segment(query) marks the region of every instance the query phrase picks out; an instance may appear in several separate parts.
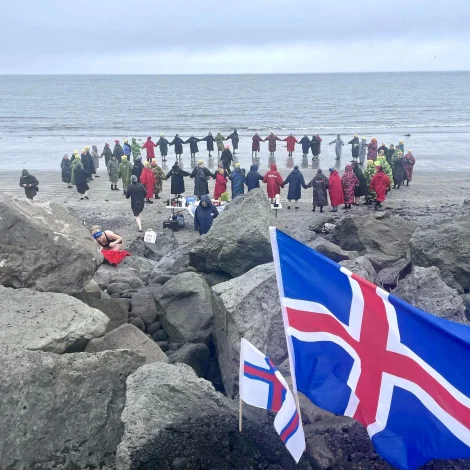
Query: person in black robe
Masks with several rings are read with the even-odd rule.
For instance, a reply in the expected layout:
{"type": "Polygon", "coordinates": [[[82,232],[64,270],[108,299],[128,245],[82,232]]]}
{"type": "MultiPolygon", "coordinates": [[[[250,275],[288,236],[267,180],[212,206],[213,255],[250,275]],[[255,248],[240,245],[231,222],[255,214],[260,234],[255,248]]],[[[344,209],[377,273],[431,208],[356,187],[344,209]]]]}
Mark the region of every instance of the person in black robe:
{"type": "Polygon", "coordinates": [[[179,136],[179,134],[176,134],[175,137],[171,143],[170,141],[170,146],[174,145],[175,146],[175,150],[176,158],[180,160],[183,152],[183,146],[184,142],[179,136]]]}
{"type": "Polygon", "coordinates": [[[61,163],[62,182],[66,183],[68,188],[72,188],[71,181],[71,162],[68,157],[68,154],[65,154],[61,163]]]}
{"type": "Polygon", "coordinates": [[[170,171],[166,176],[166,179],[171,179],[171,194],[175,195],[179,195],[184,194],[185,190],[184,177],[190,176],[190,173],[185,171],[180,168],[177,162],[175,163],[170,171]]]}
{"type": "Polygon", "coordinates": [[[85,149],[87,157],[88,162],[91,162],[89,170],[91,175],[90,179],[93,180],[93,175],[96,175],[96,170],[95,163],[93,159],[92,155],[90,152],[90,147],[86,145],[85,149]]]}
{"type": "Polygon", "coordinates": [[[208,169],[204,167],[204,163],[202,160],[198,160],[198,165],[195,167],[190,175],[190,177],[195,179],[194,188],[194,194],[200,199],[204,195],[209,194],[208,183],[208,178],[216,178],[208,169]]]}
{"type": "Polygon", "coordinates": [[[117,159],[120,164],[121,160],[121,159],[124,154],[124,151],[121,145],[119,140],[115,140],[115,146],[113,152],[113,156],[117,159]]]}
{"type": "Polygon", "coordinates": [[[237,129],[234,129],[233,133],[229,135],[226,139],[227,140],[231,140],[233,148],[233,155],[237,154],[236,153],[236,150],[238,150],[239,141],[240,139],[238,134],[237,129]]]}
{"type": "Polygon", "coordinates": [[[298,166],[295,166],[292,172],[291,172],[283,183],[283,186],[289,184],[288,195],[288,204],[287,209],[291,209],[290,205],[292,200],[296,201],[295,202],[295,209],[298,210],[299,208],[298,204],[298,200],[301,199],[301,187],[307,189],[303,175],[300,171],[298,166]]]}
{"type": "Polygon", "coordinates": [[[260,181],[263,181],[263,176],[259,174],[258,169],[258,165],[254,164],[250,166],[250,170],[246,176],[245,179],[245,184],[247,185],[248,191],[250,191],[257,188],[260,188],[260,181]]]}
{"type": "Polygon", "coordinates": [[[88,199],[88,193],[89,187],[87,183],[87,176],[88,174],[81,163],[78,163],[75,168],[74,173],[75,183],[77,191],[80,195],[80,200],[88,199]]]}
{"type": "Polygon", "coordinates": [[[351,164],[354,173],[360,184],[354,188],[355,198],[355,203],[352,205],[358,206],[360,202],[360,198],[367,195],[368,189],[366,180],[362,170],[359,166],[358,161],[352,161],[351,164]]]}
{"type": "Polygon", "coordinates": [[[104,155],[105,161],[105,163],[106,169],[110,160],[113,155],[113,152],[112,152],[108,143],[105,143],[101,156],[102,158],[104,155]]]}
{"type": "Polygon", "coordinates": [[[221,155],[221,162],[225,171],[229,176],[231,173],[230,165],[233,160],[233,156],[231,151],[230,150],[229,146],[226,146],[221,155]]]}
{"type": "Polygon", "coordinates": [[[92,158],[90,154],[84,149],[82,153],[81,154],[81,163],[85,172],[86,172],[87,176],[87,180],[89,181],[93,180],[93,179],[92,175],[94,170],[94,166],[92,158]]]}
{"type": "Polygon", "coordinates": [[[160,151],[162,158],[162,162],[166,162],[166,158],[168,153],[168,146],[170,145],[169,141],[165,138],[163,132],[160,137],[160,138],[156,144],[160,149],[160,151]]]}
{"type": "Polygon", "coordinates": [[[28,199],[32,200],[37,195],[39,182],[33,175],[29,174],[28,170],[24,169],[22,171],[22,175],[20,178],[19,186],[24,188],[25,194],[28,199]]]}
{"type": "MultiPolygon", "coordinates": [[[[131,183],[126,190],[126,198],[131,200],[131,208],[133,212],[138,228],[139,232],[142,232],[142,225],[140,216],[144,208],[145,204],[145,199],[147,191],[145,187],[139,182],[136,175],[132,175],[131,179],[131,183]]],[[[141,162],[141,156],[140,159],[141,162]]]]}
{"type": "Polygon", "coordinates": [[[140,184],[140,177],[142,172],[144,168],[144,166],[142,162],[142,156],[137,156],[132,169],[132,175],[136,176],[137,178],[137,180],[140,184]]]}
{"type": "Polygon", "coordinates": [[[352,146],[351,153],[352,151],[352,156],[353,160],[357,160],[359,157],[359,152],[360,148],[359,147],[360,143],[359,138],[357,134],[355,134],[352,140],[348,142],[348,146],[350,143],[352,146]]]}
{"type": "Polygon", "coordinates": [[[303,135],[305,136],[298,142],[302,145],[303,156],[306,157],[308,154],[310,149],[311,143],[311,142],[308,136],[307,135],[303,135]]]}
{"type": "Polygon", "coordinates": [[[190,138],[183,143],[186,144],[190,143],[190,148],[191,158],[195,158],[197,152],[198,153],[199,151],[198,146],[198,142],[202,140],[197,138],[192,134],[191,134],[190,138]]]}
{"type": "Polygon", "coordinates": [[[214,144],[215,140],[211,132],[209,132],[207,136],[202,139],[201,140],[206,142],[207,146],[208,156],[211,157],[211,152],[214,151],[214,144]]]}

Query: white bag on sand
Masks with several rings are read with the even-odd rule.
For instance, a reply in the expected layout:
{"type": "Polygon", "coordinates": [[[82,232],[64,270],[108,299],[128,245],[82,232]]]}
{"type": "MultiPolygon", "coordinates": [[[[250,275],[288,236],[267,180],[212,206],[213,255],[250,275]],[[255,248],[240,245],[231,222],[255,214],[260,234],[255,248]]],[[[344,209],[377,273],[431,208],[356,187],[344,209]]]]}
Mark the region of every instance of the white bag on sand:
{"type": "Polygon", "coordinates": [[[150,229],[145,232],[144,241],[144,242],[156,244],[155,243],[157,235],[152,229],[150,229]]]}

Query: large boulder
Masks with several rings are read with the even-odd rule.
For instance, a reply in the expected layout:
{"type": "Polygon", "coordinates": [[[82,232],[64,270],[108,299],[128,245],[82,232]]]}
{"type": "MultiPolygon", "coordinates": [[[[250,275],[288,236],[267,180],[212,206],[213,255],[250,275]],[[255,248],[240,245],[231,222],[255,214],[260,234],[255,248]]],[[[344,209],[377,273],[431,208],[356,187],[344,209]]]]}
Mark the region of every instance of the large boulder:
{"type": "Polygon", "coordinates": [[[452,217],[437,218],[428,224],[419,226],[410,241],[410,253],[413,266],[429,267],[434,266],[439,268],[443,279],[448,285],[457,289],[461,293],[470,291],[470,239],[468,235],[470,231],[470,200],[465,200],[460,212],[452,217]]]}
{"type": "Polygon", "coordinates": [[[204,344],[199,343],[197,344],[193,344],[187,343],[176,351],[172,352],[169,356],[170,362],[174,364],[181,363],[191,366],[199,377],[204,377],[208,371],[210,360],[210,349],[204,344]]]}
{"type": "Polygon", "coordinates": [[[377,282],[376,281],[376,273],[374,268],[368,258],[364,256],[360,256],[354,259],[341,261],[340,264],[343,267],[349,270],[353,273],[373,283],[377,282]]]}
{"type": "Polygon", "coordinates": [[[47,202],[33,202],[25,198],[20,199],[3,193],[0,197],[0,237],[2,244],[0,259],[0,284],[8,287],[21,288],[32,288],[36,290],[72,294],[79,292],[86,286],[102,262],[103,258],[87,229],[72,216],[60,205],[47,202]]]}
{"type": "Polygon", "coordinates": [[[339,245],[343,250],[352,251],[356,251],[363,255],[367,256],[376,270],[378,271],[393,264],[398,260],[406,257],[408,250],[408,244],[416,228],[416,223],[397,217],[390,217],[387,212],[356,217],[348,217],[343,219],[337,223],[331,238],[333,242],[339,245]]]}
{"type": "Polygon", "coordinates": [[[84,351],[90,353],[122,349],[133,350],[142,354],[145,358],[145,363],[162,362],[168,362],[168,358],[165,353],[161,350],[157,344],[136,327],[130,324],[126,324],[106,334],[104,337],[91,340],[84,351]]]}
{"type": "Polygon", "coordinates": [[[168,281],[155,296],[161,315],[159,319],[162,323],[165,330],[168,334],[170,343],[210,343],[213,327],[212,294],[210,288],[202,276],[195,273],[187,272],[177,275],[168,281]]]}
{"type": "Polygon", "coordinates": [[[109,322],[107,326],[106,332],[109,332],[128,322],[128,307],[122,302],[129,299],[97,298],[92,295],[81,293],[74,296],[89,306],[102,312],[109,318],[109,322]]]}
{"type": "Polygon", "coordinates": [[[214,328],[220,369],[227,396],[232,398],[238,393],[238,379],[240,338],[243,336],[261,351],[271,358],[275,365],[281,364],[287,358],[287,352],[283,322],[273,263],[268,263],[254,268],[247,273],[240,277],[218,285],[212,288],[214,308],[214,328]]]}
{"type": "Polygon", "coordinates": [[[117,268],[106,264],[103,264],[96,272],[93,277],[94,280],[102,290],[106,290],[108,286],[114,283],[126,283],[132,288],[139,288],[144,286],[144,283],[136,276],[135,271],[129,268],[124,268],[121,266],[117,268]]]}
{"type": "Polygon", "coordinates": [[[132,351],[108,351],[96,354],[69,354],[61,355],[27,350],[14,346],[3,345],[0,349],[0,368],[1,372],[0,389],[0,469],[57,469],[114,468],[115,453],[123,432],[122,423],[120,417],[126,401],[126,378],[144,363],[144,358],[132,351]]]}
{"type": "Polygon", "coordinates": [[[142,290],[137,292],[132,295],[131,306],[131,315],[134,317],[140,317],[144,322],[147,328],[157,320],[158,313],[154,298],[151,292],[147,292],[142,290]]]}
{"type": "Polygon", "coordinates": [[[157,237],[155,243],[149,243],[144,241],[144,237],[140,237],[134,240],[128,247],[128,251],[136,255],[156,261],[160,261],[164,256],[175,250],[178,246],[178,242],[173,232],[169,229],[164,229],[163,232],[156,233],[157,237]]]}
{"type": "Polygon", "coordinates": [[[149,284],[162,283],[157,281],[161,275],[172,275],[179,274],[185,271],[189,268],[189,252],[200,243],[201,239],[196,237],[193,241],[182,245],[163,257],[156,265],[149,277],[149,284]]]}
{"type": "Polygon", "coordinates": [[[388,290],[393,289],[397,286],[398,282],[411,272],[411,261],[406,258],[397,261],[390,266],[383,269],[377,274],[376,281],[377,285],[382,286],[383,288],[388,290]]]}
{"type": "Polygon", "coordinates": [[[440,317],[457,322],[466,324],[465,310],[465,306],[463,301],[456,290],[448,286],[441,278],[439,269],[435,267],[428,268],[414,267],[410,275],[400,282],[397,287],[392,293],[397,296],[416,307],[440,317]]]}
{"type": "Polygon", "coordinates": [[[251,191],[243,197],[236,198],[215,220],[209,233],[202,238],[200,243],[190,251],[190,264],[200,272],[221,271],[227,273],[234,277],[240,276],[256,266],[272,261],[273,257],[269,237],[269,227],[279,225],[278,221],[272,213],[269,203],[263,190],[257,189],[251,191]]]}
{"type": "Polygon", "coordinates": [[[64,294],[52,293],[44,293],[28,289],[13,289],[0,286],[0,344],[10,344],[17,345],[30,350],[39,350],[57,353],[62,353],[68,350],[84,348],[90,339],[104,335],[109,321],[108,317],[100,311],[90,307],[73,297],[64,294]]]}
{"type": "Polygon", "coordinates": [[[344,250],[337,245],[325,239],[326,238],[319,237],[309,244],[309,246],[330,259],[338,263],[347,260],[351,260],[356,258],[360,255],[356,252],[349,252],[344,250]]]}
{"type": "Polygon", "coordinates": [[[297,466],[271,425],[258,425],[245,417],[242,434],[238,430],[238,407],[236,403],[216,392],[210,382],[198,378],[189,366],[182,364],[175,365],[159,363],[143,366],[127,379],[127,402],[121,417],[125,427],[123,439],[118,448],[116,463],[116,470],[151,469],[223,469],[244,470],[252,468],[261,468],[274,470],[305,469],[311,468],[304,457],[297,466]]]}

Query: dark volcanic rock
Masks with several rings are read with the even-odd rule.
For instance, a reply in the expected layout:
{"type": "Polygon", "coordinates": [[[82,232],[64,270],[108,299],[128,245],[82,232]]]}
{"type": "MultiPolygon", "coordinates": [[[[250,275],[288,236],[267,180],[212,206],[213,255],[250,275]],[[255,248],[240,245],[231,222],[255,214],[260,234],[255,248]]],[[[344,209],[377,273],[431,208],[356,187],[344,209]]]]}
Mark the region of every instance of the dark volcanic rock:
{"type": "Polygon", "coordinates": [[[416,307],[440,317],[457,322],[466,324],[465,310],[465,306],[462,299],[456,290],[450,287],[441,279],[439,269],[435,267],[428,268],[414,267],[410,275],[400,282],[397,287],[392,293],[397,296],[416,307]]]}
{"type": "Polygon", "coordinates": [[[34,203],[24,197],[20,199],[4,193],[0,197],[0,237],[2,244],[0,259],[0,284],[7,287],[22,288],[31,288],[35,290],[71,294],[79,293],[88,283],[102,262],[103,258],[96,244],[85,227],[61,206],[55,203],[34,201],[34,203]]]}
{"type": "Polygon", "coordinates": [[[323,238],[319,237],[309,244],[309,246],[330,259],[338,263],[345,260],[349,260],[357,258],[360,255],[356,252],[349,252],[345,251],[338,246],[334,244],[323,238]]]}
{"type": "Polygon", "coordinates": [[[120,416],[126,400],[126,378],[144,363],[144,358],[133,351],[108,351],[96,354],[66,354],[62,355],[26,350],[13,346],[0,348],[1,366],[0,395],[0,469],[57,469],[114,468],[115,453],[123,432],[120,416]]]}
{"type": "Polygon", "coordinates": [[[283,323],[273,263],[269,263],[257,267],[240,277],[218,285],[212,288],[213,294],[215,329],[215,340],[217,347],[219,364],[227,396],[232,398],[237,394],[238,388],[239,355],[240,339],[242,335],[256,347],[270,357],[275,364],[280,364],[287,358],[287,351],[283,323]]]}
{"type": "Polygon", "coordinates": [[[125,428],[124,435],[117,454],[116,465],[117,470],[141,469],[161,469],[188,468],[192,470],[225,469],[245,470],[251,468],[260,468],[274,470],[311,469],[305,457],[297,465],[285,448],[272,425],[258,425],[245,418],[243,434],[238,431],[238,404],[215,392],[211,383],[197,377],[191,368],[182,364],[174,365],[157,363],[142,367],[127,380],[127,405],[122,415],[125,428]]]}
{"type": "Polygon", "coordinates": [[[153,324],[157,320],[158,314],[157,308],[152,293],[141,290],[137,293],[133,294],[131,302],[131,315],[140,317],[144,321],[146,328],[153,324]]]}
{"type": "Polygon", "coordinates": [[[392,289],[396,287],[399,281],[411,272],[411,261],[408,259],[402,259],[397,261],[389,267],[382,269],[377,275],[376,279],[376,283],[386,289],[392,289]]]}
{"type": "Polygon", "coordinates": [[[342,261],[340,265],[349,270],[355,274],[375,284],[376,273],[374,268],[368,258],[364,256],[361,256],[354,259],[342,261]]]}
{"type": "Polygon", "coordinates": [[[129,245],[128,250],[133,254],[142,257],[150,259],[154,261],[160,261],[164,256],[173,251],[178,247],[178,242],[173,232],[169,229],[165,229],[161,232],[156,232],[157,237],[155,243],[144,242],[144,237],[138,237],[129,245]]]}
{"type": "Polygon", "coordinates": [[[257,189],[251,191],[243,197],[236,198],[215,220],[211,229],[190,252],[190,264],[201,272],[208,272],[215,271],[224,272],[234,277],[242,275],[254,267],[272,261],[272,252],[269,237],[269,227],[280,225],[272,213],[269,203],[263,189],[257,189]]]}
{"type": "Polygon", "coordinates": [[[204,377],[208,371],[210,359],[210,352],[208,347],[204,344],[191,344],[187,343],[179,349],[171,354],[170,358],[170,362],[174,364],[177,363],[182,363],[188,365],[193,368],[193,369],[199,377],[204,377]]]}
{"type": "Polygon", "coordinates": [[[414,266],[430,267],[435,266],[439,268],[443,280],[450,286],[457,289],[461,293],[470,291],[470,239],[468,235],[470,231],[470,200],[465,200],[460,212],[451,218],[447,217],[436,218],[431,222],[417,228],[410,242],[411,260],[414,266]]]}

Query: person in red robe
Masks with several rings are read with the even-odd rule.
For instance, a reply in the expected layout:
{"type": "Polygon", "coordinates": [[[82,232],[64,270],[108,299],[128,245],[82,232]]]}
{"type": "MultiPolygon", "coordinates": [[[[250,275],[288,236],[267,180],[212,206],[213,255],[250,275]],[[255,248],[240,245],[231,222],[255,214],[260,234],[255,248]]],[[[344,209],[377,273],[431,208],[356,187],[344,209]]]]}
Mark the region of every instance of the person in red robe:
{"type": "Polygon", "coordinates": [[[334,168],[329,168],[330,176],[328,183],[329,192],[331,205],[332,205],[332,212],[337,212],[337,208],[342,204],[344,200],[343,195],[343,190],[342,186],[341,179],[338,173],[334,168]]]}
{"type": "Polygon", "coordinates": [[[259,135],[257,132],[252,138],[252,157],[256,156],[259,151],[260,153],[260,142],[264,141],[263,140],[259,135]]]}
{"type": "Polygon", "coordinates": [[[390,179],[384,172],[382,166],[378,166],[376,174],[373,177],[370,184],[370,189],[375,191],[376,195],[375,210],[377,210],[382,207],[381,203],[386,200],[387,189],[390,189],[391,185],[390,179]]]}
{"type": "Polygon", "coordinates": [[[277,170],[276,164],[271,164],[270,169],[264,176],[263,181],[267,186],[267,190],[268,198],[273,202],[276,195],[280,194],[280,191],[283,186],[283,179],[281,175],[277,170]]]}
{"type": "Polygon", "coordinates": [[[292,155],[295,150],[295,144],[298,143],[298,140],[294,137],[292,133],[289,136],[282,140],[286,142],[287,142],[287,147],[288,155],[291,159],[293,155],[292,155]]]}
{"type": "Polygon", "coordinates": [[[217,172],[216,175],[216,180],[214,192],[214,199],[217,199],[216,200],[220,198],[222,194],[226,192],[227,183],[227,179],[223,167],[219,167],[217,172]]]}
{"type": "Polygon", "coordinates": [[[146,151],[147,161],[150,163],[155,157],[155,153],[154,148],[158,146],[152,141],[150,135],[142,146],[142,148],[147,150],[146,151]]]}
{"type": "Polygon", "coordinates": [[[150,163],[146,162],[142,171],[140,178],[140,182],[143,184],[147,191],[146,196],[146,203],[153,204],[152,198],[154,194],[155,178],[154,174],[150,168],[150,163]]]}

